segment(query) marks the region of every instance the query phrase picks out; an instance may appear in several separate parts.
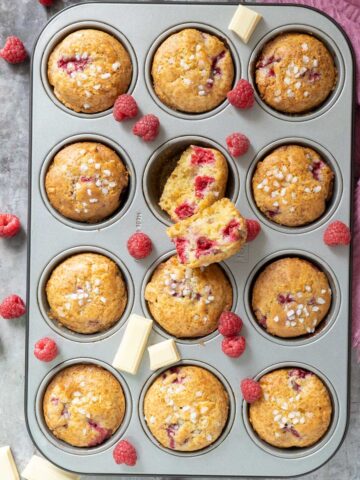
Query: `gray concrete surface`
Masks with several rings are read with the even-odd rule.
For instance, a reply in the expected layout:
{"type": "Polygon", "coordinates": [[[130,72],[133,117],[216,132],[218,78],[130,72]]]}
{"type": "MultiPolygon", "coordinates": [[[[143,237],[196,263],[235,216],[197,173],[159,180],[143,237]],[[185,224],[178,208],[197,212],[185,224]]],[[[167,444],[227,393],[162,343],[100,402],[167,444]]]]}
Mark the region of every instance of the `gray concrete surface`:
{"type": "MultiPolygon", "coordinates": [[[[27,209],[28,124],[29,62],[16,66],[11,66],[0,60],[0,211],[16,213],[26,227],[27,209]]],[[[23,409],[24,379],[25,320],[21,318],[13,321],[0,320],[0,445],[11,445],[20,470],[24,467],[31,456],[36,450],[30,439],[26,429],[23,409]]],[[[352,363],[350,417],[349,429],[343,445],[334,457],[319,470],[302,478],[309,480],[353,480],[360,479],[360,460],[359,451],[360,429],[360,370],[354,357],[352,363]]],[[[64,7],[79,2],[57,0],[53,8],[45,9],[35,0],[0,0],[0,45],[8,35],[15,34],[21,37],[30,52],[40,30],[51,15],[64,7]]],[[[12,293],[17,293],[25,298],[26,278],[26,232],[22,231],[14,240],[0,240],[0,299],[12,293]]],[[[95,480],[101,477],[83,476],[82,480],[95,480]]],[[[174,474],[176,474],[176,465],[174,461],[174,474]]]]}

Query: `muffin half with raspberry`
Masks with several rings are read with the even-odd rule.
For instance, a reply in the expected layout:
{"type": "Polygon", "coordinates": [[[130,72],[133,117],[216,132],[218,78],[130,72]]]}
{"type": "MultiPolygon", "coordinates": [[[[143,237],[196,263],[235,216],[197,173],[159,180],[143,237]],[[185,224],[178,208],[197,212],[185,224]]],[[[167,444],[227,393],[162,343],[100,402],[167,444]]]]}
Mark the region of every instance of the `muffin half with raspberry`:
{"type": "Polygon", "coordinates": [[[191,145],[182,154],[175,168],[166,181],[159,203],[160,207],[167,212],[174,222],[187,218],[199,212],[224,196],[225,192],[228,175],[228,167],[226,159],[218,150],[211,148],[207,148],[191,145]]]}
{"type": "Polygon", "coordinates": [[[126,406],[124,392],[118,380],[108,371],[96,365],[86,364],[78,364],[66,368],[56,374],[47,387],[43,400],[43,412],[46,425],[54,436],[70,445],[77,447],[93,447],[102,444],[115,433],[123,422],[126,406]]]}
{"type": "Polygon", "coordinates": [[[226,99],[226,94],[231,90],[234,77],[234,66],[230,51],[223,41],[214,35],[192,28],[182,30],[169,36],[159,47],[155,53],[151,70],[155,92],[161,101],[170,108],[189,113],[199,113],[212,110],[226,99]]]}

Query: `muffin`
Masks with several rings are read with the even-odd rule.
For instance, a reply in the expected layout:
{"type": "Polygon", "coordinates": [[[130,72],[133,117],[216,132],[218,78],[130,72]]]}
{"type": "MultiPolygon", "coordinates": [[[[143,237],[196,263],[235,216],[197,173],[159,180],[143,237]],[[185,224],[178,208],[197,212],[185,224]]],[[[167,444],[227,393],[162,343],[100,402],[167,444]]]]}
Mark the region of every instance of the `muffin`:
{"type": "Polygon", "coordinates": [[[321,41],[310,35],[299,33],[286,33],[277,36],[265,45],[256,64],[255,77],[258,90],[265,103],[278,111],[286,113],[305,113],[315,108],[325,101],[335,87],[337,77],[337,73],[333,58],[327,48],[321,41]]]}
{"type": "Polygon", "coordinates": [[[217,328],[219,316],[225,310],[231,309],[233,296],[231,285],[222,268],[215,264],[200,268],[192,269],[179,263],[178,258],[175,255],[157,267],[145,289],[145,298],[152,316],[168,333],[179,338],[207,336],[217,328]]]}
{"type": "Polygon", "coordinates": [[[102,31],[93,29],[82,29],[69,34],[55,47],[48,60],[48,79],[50,84],[54,89],[54,93],[58,100],[67,107],[76,112],[92,113],[101,112],[112,107],[117,97],[127,91],[132,77],[132,65],[129,54],[122,44],[114,37],[102,31]]]}
{"type": "Polygon", "coordinates": [[[167,233],[170,238],[175,244],[179,260],[181,263],[193,268],[204,266],[227,259],[238,252],[247,240],[247,232],[246,221],[237,210],[234,204],[228,198],[223,198],[212,205],[206,208],[199,213],[177,223],[167,229],[167,233]]]}
{"type": "Polygon", "coordinates": [[[47,387],[43,401],[43,408],[44,418],[47,426],[54,435],[61,440],[73,446],[80,447],[91,447],[102,444],[108,438],[115,433],[123,421],[125,413],[125,397],[121,386],[117,379],[108,371],[98,366],[87,364],[79,364],[65,368],[56,375],[47,387]]]}
{"type": "Polygon", "coordinates": [[[62,215],[69,219],[81,222],[96,223],[108,217],[119,208],[122,194],[128,184],[128,173],[123,163],[117,154],[108,147],[100,143],[92,142],[78,142],[65,147],[56,154],[46,174],[45,187],[48,198],[52,206],[62,215]]]}
{"type": "Polygon", "coordinates": [[[155,91],[160,100],[170,108],[190,113],[201,113],[213,109],[226,99],[226,94],[231,90],[234,77],[234,68],[232,58],[228,47],[216,36],[194,29],[184,29],[168,37],[160,46],[154,55],[151,72],[155,91]]]}
{"type": "Polygon", "coordinates": [[[326,316],[330,308],[332,293],[326,275],[310,262],[299,258],[283,258],[268,265],[260,274],[254,284],[252,291],[252,307],[258,322],[266,331],[276,336],[285,338],[296,337],[314,332],[317,326],[326,316]]]}
{"type": "Polygon", "coordinates": [[[322,381],[314,373],[298,368],[291,369],[281,369],[273,371],[263,376],[259,381],[263,392],[262,398],[249,406],[249,417],[251,425],[262,440],[278,448],[308,447],[314,444],[322,438],[329,428],[332,414],[332,405],[328,391],[322,381]]]}
{"type": "Polygon", "coordinates": [[[174,222],[187,218],[201,211],[223,197],[225,192],[228,175],[228,168],[226,159],[218,150],[214,149],[201,147],[192,145],[184,151],[179,160],[176,167],[167,180],[162,193],[159,204],[162,209],[167,212],[174,222]]]}
{"type": "Polygon", "coordinates": [[[258,208],[271,220],[281,225],[295,227],[306,225],[318,219],[324,213],[328,201],[332,198],[334,173],[317,152],[310,148],[297,145],[285,145],[274,150],[258,163],[252,179],[252,188],[255,202],[258,208]]]}
{"type": "Polygon", "coordinates": [[[146,393],[144,401],[144,410],[145,420],[152,434],[161,445],[172,450],[188,452],[200,450],[214,443],[221,434],[228,419],[229,407],[229,401],[227,393],[221,382],[211,373],[206,369],[194,366],[181,366],[172,368],[161,374],[152,384],[146,393]]]}
{"type": "Polygon", "coordinates": [[[127,289],[120,270],[114,261],[102,255],[91,253],[82,253],[67,258],[54,269],[46,285],[46,296],[50,308],[49,316],[68,329],[78,333],[89,334],[103,331],[108,329],[116,323],[121,317],[127,304],[127,289]]]}

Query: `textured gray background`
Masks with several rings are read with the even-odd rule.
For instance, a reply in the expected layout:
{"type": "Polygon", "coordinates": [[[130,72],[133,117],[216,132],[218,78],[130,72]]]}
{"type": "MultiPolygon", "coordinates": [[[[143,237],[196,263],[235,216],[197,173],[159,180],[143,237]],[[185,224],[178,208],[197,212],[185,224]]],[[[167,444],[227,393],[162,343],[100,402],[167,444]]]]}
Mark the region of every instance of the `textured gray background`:
{"type": "MultiPolygon", "coordinates": [[[[16,213],[26,227],[27,217],[27,183],[29,112],[28,106],[29,90],[29,62],[16,66],[10,66],[0,59],[0,211],[16,213]]],[[[12,321],[0,320],[0,445],[11,445],[20,472],[35,451],[26,429],[23,409],[25,324],[24,318],[12,321]]],[[[360,479],[360,461],[359,450],[360,428],[360,388],[359,367],[353,357],[352,368],[349,429],[345,441],[336,455],[322,469],[301,478],[309,480],[325,480],[334,479],[351,480],[360,479]]],[[[13,34],[20,36],[30,52],[41,29],[51,15],[64,7],[78,2],[71,0],[63,1],[57,0],[54,8],[44,9],[36,0],[0,0],[0,44],[2,45],[7,36],[13,34]]],[[[24,231],[13,240],[0,240],[0,299],[15,292],[25,298],[26,278],[26,235],[24,231]]],[[[103,478],[86,476],[81,479],[93,480],[103,478]]],[[[176,464],[174,460],[174,474],[176,474],[176,464]]],[[[46,136],[46,131],[38,133],[46,136]]]]}

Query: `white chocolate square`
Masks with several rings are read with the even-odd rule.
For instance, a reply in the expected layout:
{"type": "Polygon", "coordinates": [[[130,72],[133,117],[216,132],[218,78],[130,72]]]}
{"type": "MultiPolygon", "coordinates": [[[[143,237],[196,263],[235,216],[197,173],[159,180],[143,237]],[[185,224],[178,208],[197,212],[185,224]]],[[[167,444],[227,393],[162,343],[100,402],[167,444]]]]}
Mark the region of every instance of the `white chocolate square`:
{"type": "Polygon", "coordinates": [[[80,476],[76,474],[62,470],[57,467],[46,460],[34,454],[25,468],[21,475],[24,479],[29,480],[80,480],[80,476]]]}
{"type": "Polygon", "coordinates": [[[242,5],[239,5],[234,14],[228,28],[232,31],[237,34],[244,43],[248,43],[255,29],[262,17],[260,14],[242,5]]]}
{"type": "Polygon", "coordinates": [[[150,370],[156,370],[163,367],[171,365],[179,361],[181,357],[180,356],[176,345],[174,339],[171,339],[149,346],[148,349],[150,360],[150,370]]]}
{"type": "Polygon", "coordinates": [[[0,480],[20,480],[17,468],[15,464],[13,456],[11,450],[9,446],[5,446],[0,448],[0,480]]]}
{"type": "Polygon", "coordinates": [[[148,339],[151,332],[153,321],[144,317],[132,313],[129,318],[123,337],[112,364],[117,369],[135,375],[137,372],[141,362],[148,339]]]}

